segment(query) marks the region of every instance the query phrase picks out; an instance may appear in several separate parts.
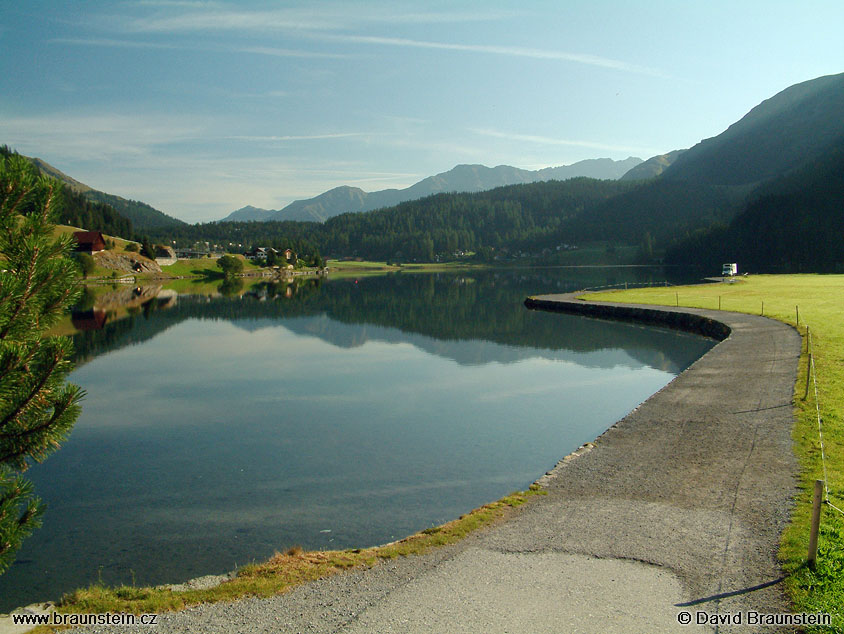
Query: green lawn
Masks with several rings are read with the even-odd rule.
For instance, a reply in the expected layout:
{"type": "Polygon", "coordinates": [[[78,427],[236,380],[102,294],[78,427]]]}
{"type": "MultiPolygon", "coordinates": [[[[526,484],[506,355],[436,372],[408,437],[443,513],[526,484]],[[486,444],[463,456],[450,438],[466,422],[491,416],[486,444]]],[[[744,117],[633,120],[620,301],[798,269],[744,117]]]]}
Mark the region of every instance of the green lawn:
{"type": "Polygon", "coordinates": [[[814,388],[805,399],[808,358],[806,352],[806,327],[809,327],[817,382],[819,407],[823,423],[823,438],[830,503],[844,510],[844,384],[844,275],[761,275],[738,279],[733,283],[590,293],[583,297],[591,300],[670,305],[718,309],[733,311],[765,315],[796,326],[799,312],[799,330],[804,340],[794,398],[796,423],[793,431],[794,449],[801,465],[800,486],[791,523],[782,536],[780,554],[795,612],[827,612],[833,615],[834,631],[844,631],[844,515],[828,506],[823,507],[817,568],[811,571],[805,564],[807,553],[813,482],[817,479],[824,479],[814,388]]]}
{"type": "Polygon", "coordinates": [[[379,269],[398,270],[400,267],[392,265],[387,265],[385,261],[366,261],[344,260],[338,260],[328,259],[325,264],[332,270],[356,270],[379,269]]]}
{"type": "MultiPolygon", "coordinates": [[[[223,276],[222,271],[217,264],[217,258],[198,258],[194,259],[189,259],[179,260],[174,264],[161,267],[163,273],[172,277],[201,276],[223,276]]],[[[244,271],[248,271],[251,268],[255,268],[251,261],[244,260],[244,271]]]]}
{"type": "Polygon", "coordinates": [[[431,272],[477,268],[486,266],[473,261],[461,260],[438,263],[434,262],[426,263],[403,263],[399,266],[380,261],[362,261],[328,260],[327,265],[330,275],[335,278],[339,277],[350,276],[360,277],[368,275],[379,275],[391,272],[431,272]]]}

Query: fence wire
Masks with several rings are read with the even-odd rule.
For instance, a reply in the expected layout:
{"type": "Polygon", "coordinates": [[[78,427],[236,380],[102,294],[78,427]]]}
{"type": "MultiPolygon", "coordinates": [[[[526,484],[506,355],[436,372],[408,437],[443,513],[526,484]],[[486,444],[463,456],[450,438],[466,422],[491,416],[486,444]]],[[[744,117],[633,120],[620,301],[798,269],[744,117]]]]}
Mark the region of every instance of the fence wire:
{"type": "Polygon", "coordinates": [[[594,291],[618,288],[622,288],[626,289],[631,288],[658,287],[669,287],[674,285],[666,281],[661,281],[659,282],[643,282],[623,283],[608,285],[583,288],[581,291],[594,291]]]}
{"type": "MultiPolygon", "coordinates": [[[[810,364],[807,369],[811,374],[814,391],[819,440],[822,462],[823,476],[825,499],[825,504],[844,516],[844,511],[830,501],[830,495],[829,482],[827,472],[826,458],[823,437],[823,421],[820,408],[817,378],[817,374],[814,362],[814,357],[810,353],[809,358],[810,364]]],[[[807,329],[808,346],[810,350],[814,349],[811,340],[811,334],[807,329]]]]}

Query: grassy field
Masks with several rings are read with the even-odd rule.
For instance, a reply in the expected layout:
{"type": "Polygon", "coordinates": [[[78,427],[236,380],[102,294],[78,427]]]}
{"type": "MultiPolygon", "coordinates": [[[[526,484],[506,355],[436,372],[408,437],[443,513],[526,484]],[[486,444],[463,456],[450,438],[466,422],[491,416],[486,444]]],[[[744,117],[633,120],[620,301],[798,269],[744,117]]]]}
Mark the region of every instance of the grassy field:
{"type": "Polygon", "coordinates": [[[434,262],[428,263],[403,263],[399,265],[388,264],[382,261],[362,261],[328,260],[327,265],[332,276],[353,275],[358,276],[380,274],[391,272],[431,272],[466,269],[482,266],[474,262],[462,261],[457,261],[438,263],[434,262]]]}
{"type": "MultiPolygon", "coordinates": [[[[168,276],[175,277],[206,276],[217,276],[222,278],[223,274],[216,262],[217,258],[199,258],[195,259],[189,259],[179,260],[174,264],[161,267],[162,273],[168,276]]],[[[248,263],[244,260],[244,271],[248,263]]]]}
{"type": "Polygon", "coordinates": [[[819,407],[821,417],[829,501],[840,509],[844,509],[844,337],[844,275],[776,275],[739,278],[733,283],[592,293],[583,297],[597,300],[707,308],[765,315],[796,326],[804,340],[794,398],[796,424],[793,431],[794,449],[801,466],[800,487],[790,525],[782,536],[780,554],[795,612],[826,612],[832,615],[835,631],[844,632],[844,515],[828,505],[823,506],[817,567],[813,571],[806,564],[813,484],[816,479],[825,479],[820,447],[817,412],[819,407]],[[809,329],[818,395],[816,402],[813,383],[806,395],[808,356],[806,352],[806,327],[809,329]]]}
{"type": "MultiPolygon", "coordinates": [[[[161,267],[163,275],[172,277],[187,277],[194,276],[217,277],[222,278],[223,274],[217,263],[218,257],[202,258],[179,260],[174,264],[161,267]]],[[[244,261],[243,273],[261,270],[253,261],[245,259],[241,256],[235,256],[244,261]]]]}

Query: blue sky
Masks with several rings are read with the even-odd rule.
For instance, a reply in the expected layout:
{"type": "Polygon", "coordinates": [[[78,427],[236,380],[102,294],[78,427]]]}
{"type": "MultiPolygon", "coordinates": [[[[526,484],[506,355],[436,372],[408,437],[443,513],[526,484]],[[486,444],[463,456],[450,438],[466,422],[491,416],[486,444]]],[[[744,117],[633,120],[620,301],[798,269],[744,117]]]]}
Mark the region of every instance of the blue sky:
{"type": "Polygon", "coordinates": [[[0,142],[42,159],[97,189],[143,201],[189,222],[215,220],[246,204],[272,209],[346,183],[370,191],[405,186],[461,163],[506,164],[529,169],[568,164],[587,158],[648,158],[718,134],[758,103],[794,83],[844,71],[844,4],[839,0],[694,2],[685,0],[510,2],[347,2],[0,0],[0,142]]]}

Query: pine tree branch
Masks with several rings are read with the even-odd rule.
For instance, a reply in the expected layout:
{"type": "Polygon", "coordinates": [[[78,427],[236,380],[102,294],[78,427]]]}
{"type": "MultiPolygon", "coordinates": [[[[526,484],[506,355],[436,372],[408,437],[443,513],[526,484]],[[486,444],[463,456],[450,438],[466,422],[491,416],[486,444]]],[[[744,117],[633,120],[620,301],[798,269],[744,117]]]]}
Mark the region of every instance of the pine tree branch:
{"type": "MultiPolygon", "coordinates": [[[[46,385],[52,376],[55,369],[63,359],[64,354],[54,354],[52,360],[48,365],[41,378],[30,391],[23,401],[18,404],[16,408],[0,421],[0,429],[5,429],[23,413],[46,385]]],[[[16,434],[2,434],[8,437],[14,437],[16,434]]],[[[0,458],[0,464],[4,461],[0,458]]]]}

